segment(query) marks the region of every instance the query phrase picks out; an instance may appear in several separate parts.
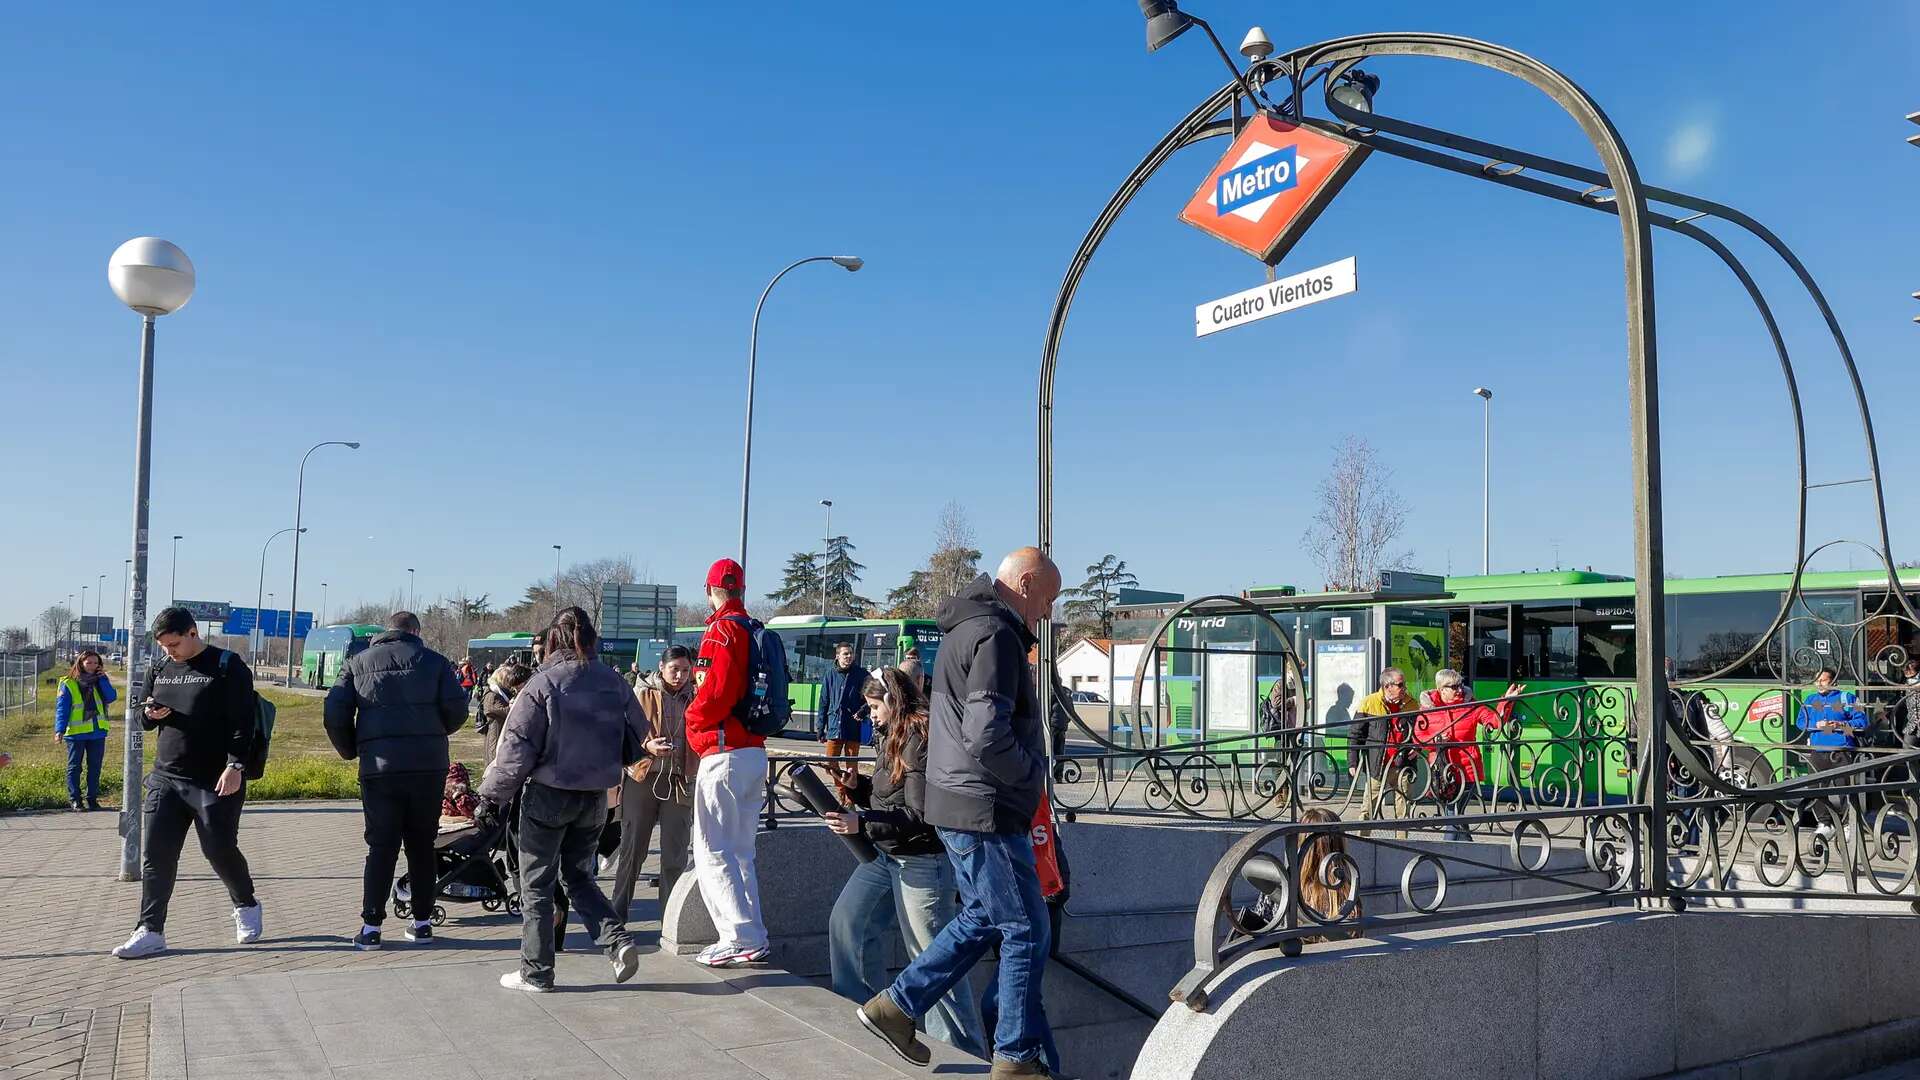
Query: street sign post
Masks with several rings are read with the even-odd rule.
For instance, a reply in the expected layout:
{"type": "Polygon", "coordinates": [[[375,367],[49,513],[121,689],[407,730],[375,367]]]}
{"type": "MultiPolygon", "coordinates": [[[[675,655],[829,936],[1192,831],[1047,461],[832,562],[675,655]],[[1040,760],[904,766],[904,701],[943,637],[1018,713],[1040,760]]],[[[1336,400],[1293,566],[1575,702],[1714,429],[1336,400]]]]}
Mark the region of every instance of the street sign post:
{"type": "Polygon", "coordinates": [[[1195,330],[1197,338],[1354,292],[1357,287],[1356,258],[1348,258],[1271,282],[1264,285],[1199,305],[1195,309],[1195,330]]]}
{"type": "Polygon", "coordinates": [[[1181,219],[1271,265],[1279,262],[1338,193],[1367,155],[1369,148],[1333,131],[1298,125],[1264,114],[1250,120],[1181,212],[1181,219]]]}

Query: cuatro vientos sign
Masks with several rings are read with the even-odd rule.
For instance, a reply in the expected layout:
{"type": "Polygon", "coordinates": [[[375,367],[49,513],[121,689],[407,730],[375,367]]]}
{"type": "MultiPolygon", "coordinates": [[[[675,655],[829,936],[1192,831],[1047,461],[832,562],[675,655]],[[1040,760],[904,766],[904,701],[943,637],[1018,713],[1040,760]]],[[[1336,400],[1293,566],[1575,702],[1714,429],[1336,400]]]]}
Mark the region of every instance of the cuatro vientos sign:
{"type": "Polygon", "coordinates": [[[1370,150],[1336,133],[1298,125],[1262,113],[1249,121],[1182,211],[1181,219],[1271,265],[1287,252],[1337,194],[1370,150]]]}
{"type": "Polygon", "coordinates": [[[1195,335],[1200,337],[1354,292],[1357,287],[1356,258],[1349,257],[1339,261],[1276,280],[1249,290],[1195,306],[1195,335]]]}

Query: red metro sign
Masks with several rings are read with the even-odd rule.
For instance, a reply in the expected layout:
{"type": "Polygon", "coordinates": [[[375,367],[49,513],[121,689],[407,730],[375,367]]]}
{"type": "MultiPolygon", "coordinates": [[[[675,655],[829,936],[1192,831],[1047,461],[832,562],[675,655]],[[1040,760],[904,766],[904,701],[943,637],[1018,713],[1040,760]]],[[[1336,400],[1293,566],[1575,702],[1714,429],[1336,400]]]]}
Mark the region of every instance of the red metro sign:
{"type": "Polygon", "coordinates": [[[1293,124],[1262,113],[1247,124],[1183,210],[1181,219],[1271,265],[1288,251],[1343,187],[1370,149],[1338,134],[1293,124]]]}

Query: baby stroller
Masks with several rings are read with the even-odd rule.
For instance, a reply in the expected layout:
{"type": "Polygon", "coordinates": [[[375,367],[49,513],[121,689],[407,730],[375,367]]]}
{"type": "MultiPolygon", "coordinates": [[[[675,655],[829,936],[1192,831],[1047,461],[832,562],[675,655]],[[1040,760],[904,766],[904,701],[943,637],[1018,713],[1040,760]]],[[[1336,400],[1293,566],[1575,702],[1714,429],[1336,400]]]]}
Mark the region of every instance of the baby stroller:
{"type": "MultiPolygon", "coordinates": [[[[483,911],[519,917],[521,910],[518,888],[518,859],[509,824],[514,807],[486,827],[474,825],[444,833],[436,839],[436,905],[427,916],[434,925],[442,925],[447,917],[444,903],[478,903],[483,911]]],[[[393,909],[397,918],[413,917],[409,876],[402,874],[393,887],[393,909]]]]}

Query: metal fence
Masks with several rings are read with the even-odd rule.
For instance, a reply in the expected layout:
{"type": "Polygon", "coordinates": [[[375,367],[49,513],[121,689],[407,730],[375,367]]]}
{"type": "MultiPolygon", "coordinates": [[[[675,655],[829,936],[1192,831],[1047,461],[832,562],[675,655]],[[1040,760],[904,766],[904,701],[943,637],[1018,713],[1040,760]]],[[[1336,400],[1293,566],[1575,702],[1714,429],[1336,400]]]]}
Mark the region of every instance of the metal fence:
{"type": "Polygon", "coordinates": [[[38,675],[40,667],[35,656],[0,655],[0,715],[7,715],[18,711],[38,709],[38,675]]]}

